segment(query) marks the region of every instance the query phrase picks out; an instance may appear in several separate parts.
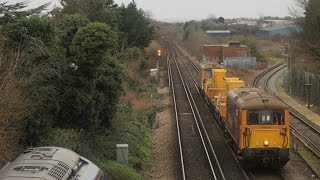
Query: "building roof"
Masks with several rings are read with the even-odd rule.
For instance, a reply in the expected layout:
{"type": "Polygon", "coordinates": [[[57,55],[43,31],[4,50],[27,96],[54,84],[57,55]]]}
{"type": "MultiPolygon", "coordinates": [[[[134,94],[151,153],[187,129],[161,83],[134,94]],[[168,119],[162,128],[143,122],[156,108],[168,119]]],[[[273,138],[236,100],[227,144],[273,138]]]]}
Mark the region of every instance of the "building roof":
{"type": "Polygon", "coordinates": [[[282,26],[276,26],[259,29],[261,30],[268,31],[272,31],[285,29],[289,29],[302,28],[300,26],[296,25],[286,25],[282,26]]]}
{"type": "Polygon", "coordinates": [[[232,32],[229,30],[209,30],[205,32],[208,34],[229,34],[232,32]]]}
{"type": "Polygon", "coordinates": [[[226,42],[229,44],[212,45],[203,45],[203,47],[248,47],[245,45],[243,45],[239,42],[241,41],[230,41],[226,42]]]}
{"type": "MultiPolygon", "coordinates": [[[[229,46],[229,44],[213,44],[211,45],[203,45],[203,47],[236,47],[234,46],[229,46]]],[[[248,47],[246,45],[240,44],[239,46],[235,46],[238,47],[248,47]]]]}
{"type": "Polygon", "coordinates": [[[243,88],[239,88],[229,91],[228,91],[227,95],[231,100],[235,102],[235,103],[240,109],[251,110],[267,110],[284,109],[288,109],[288,108],[283,102],[276,98],[261,90],[262,89],[255,88],[241,87],[243,88]]]}

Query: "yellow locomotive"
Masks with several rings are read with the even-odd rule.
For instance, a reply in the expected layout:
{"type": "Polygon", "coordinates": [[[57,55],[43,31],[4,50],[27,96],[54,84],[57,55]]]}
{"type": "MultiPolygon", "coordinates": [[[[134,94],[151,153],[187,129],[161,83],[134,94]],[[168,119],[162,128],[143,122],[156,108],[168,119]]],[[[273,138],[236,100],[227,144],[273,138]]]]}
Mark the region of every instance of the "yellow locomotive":
{"type": "Polygon", "coordinates": [[[260,89],[256,88],[245,87],[245,82],[236,78],[226,78],[227,70],[213,65],[203,64],[201,67],[201,88],[202,94],[223,130],[225,131],[225,135],[239,159],[243,162],[245,167],[250,168],[261,166],[270,166],[275,169],[284,166],[289,159],[289,149],[290,145],[289,140],[289,112],[288,108],[284,103],[260,89]]]}

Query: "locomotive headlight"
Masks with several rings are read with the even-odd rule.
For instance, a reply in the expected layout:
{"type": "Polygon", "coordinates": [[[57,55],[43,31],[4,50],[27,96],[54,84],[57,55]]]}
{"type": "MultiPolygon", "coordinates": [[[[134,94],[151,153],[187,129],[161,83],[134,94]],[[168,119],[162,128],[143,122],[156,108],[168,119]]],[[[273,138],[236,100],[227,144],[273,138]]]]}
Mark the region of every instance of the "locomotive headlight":
{"type": "Polygon", "coordinates": [[[268,146],[269,144],[269,142],[268,141],[264,141],[264,146],[268,146]]]}

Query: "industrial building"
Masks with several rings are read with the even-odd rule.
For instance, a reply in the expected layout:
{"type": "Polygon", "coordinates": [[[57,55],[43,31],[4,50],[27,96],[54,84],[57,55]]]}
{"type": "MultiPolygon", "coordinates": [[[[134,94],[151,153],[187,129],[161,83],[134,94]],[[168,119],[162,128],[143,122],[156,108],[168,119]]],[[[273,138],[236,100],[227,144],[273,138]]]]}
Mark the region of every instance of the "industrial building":
{"type": "Polygon", "coordinates": [[[204,61],[221,62],[226,58],[229,57],[249,57],[250,55],[250,48],[247,46],[240,44],[240,42],[236,41],[231,41],[227,43],[229,44],[213,45],[204,45],[203,48],[203,59],[204,61]]]}
{"type": "Polygon", "coordinates": [[[214,37],[224,37],[229,36],[231,35],[231,31],[227,30],[214,30],[214,31],[212,30],[210,31],[206,31],[206,35],[207,34],[214,37]]]}
{"type": "Polygon", "coordinates": [[[203,61],[206,61],[213,62],[221,64],[222,63],[227,67],[239,67],[239,68],[244,66],[247,67],[252,67],[254,66],[256,62],[256,58],[254,57],[250,57],[250,48],[247,46],[241,44],[240,42],[236,41],[231,41],[227,43],[229,44],[213,45],[204,45],[203,48],[203,61]]]}
{"type": "Polygon", "coordinates": [[[302,28],[300,26],[296,25],[288,25],[286,26],[277,26],[265,28],[263,28],[258,31],[258,35],[263,36],[273,36],[275,35],[288,36],[292,33],[297,32],[301,32],[302,30],[302,28]]]}

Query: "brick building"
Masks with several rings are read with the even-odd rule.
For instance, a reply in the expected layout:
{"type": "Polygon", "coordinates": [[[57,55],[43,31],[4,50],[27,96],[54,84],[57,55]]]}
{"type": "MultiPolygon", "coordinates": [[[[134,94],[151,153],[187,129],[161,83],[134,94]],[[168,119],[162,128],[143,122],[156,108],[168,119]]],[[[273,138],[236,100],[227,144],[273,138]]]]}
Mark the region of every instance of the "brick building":
{"type": "Polygon", "coordinates": [[[223,61],[227,58],[240,57],[250,57],[250,48],[247,46],[240,44],[240,42],[235,41],[231,41],[227,43],[229,44],[215,45],[204,45],[203,48],[203,60],[206,61],[210,61],[220,63],[225,62],[223,61]]]}

